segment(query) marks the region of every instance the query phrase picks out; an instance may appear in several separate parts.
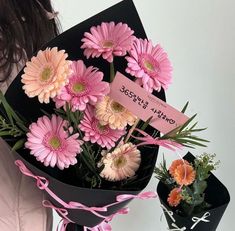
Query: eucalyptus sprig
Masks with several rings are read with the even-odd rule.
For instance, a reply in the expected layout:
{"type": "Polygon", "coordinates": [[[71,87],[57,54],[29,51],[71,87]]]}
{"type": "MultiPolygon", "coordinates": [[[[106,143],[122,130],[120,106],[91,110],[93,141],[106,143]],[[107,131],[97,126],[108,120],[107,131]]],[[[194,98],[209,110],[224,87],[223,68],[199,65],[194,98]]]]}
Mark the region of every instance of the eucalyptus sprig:
{"type": "MultiPolygon", "coordinates": [[[[198,122],[193,123],[193,125],[191,125],[192,121],[194,120],[197,115],[198,114],[195,114],[187,121],[182,125],[178,127],[167,133],[158,139],[162,139],[171,140],[180,144],[186,147],[193,148],[196,146],[207,147],[204,143],[210,142],[208,140],[197,137],[199,136],[194,135],[195,133],[203,131],[207,129],[208,128],[196,128],[198,122]]],[[[188,106],[188,101],[182,110],[183,114],[186,110],[188,106]]]]}

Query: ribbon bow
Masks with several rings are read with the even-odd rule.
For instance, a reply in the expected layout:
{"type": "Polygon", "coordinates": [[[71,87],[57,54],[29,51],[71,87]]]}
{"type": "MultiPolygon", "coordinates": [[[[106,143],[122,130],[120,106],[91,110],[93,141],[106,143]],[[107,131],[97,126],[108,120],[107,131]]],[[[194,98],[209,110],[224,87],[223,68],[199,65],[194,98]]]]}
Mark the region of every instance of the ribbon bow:
{"type": "Polygon", "coordinates": [[[42,203],[44,207],[50,208],[55,210],[62,218],[59,223],[56,230],[59,231],[59,227],[61,223],[61,226],[60,231],[66,231],[67,225],[70,223],[75,223],[73,222],[67,217],[68,213],[68,211],[67,210],[63,208],[59,208],[53,205],[50,201],[46,200],[42,200],[44,201],[42,203]]]}
{"type": "Polygon", "coordinates": [[[43,177],[33,175],[33,173],[29,170],[28,170],[21,160],[16,160],[15,163],[19,168],[21,172],[28,176],[32,177],[32,178],[36,179],[36,183],[38,188],[42,190],[44,190],[48,187],[49,183],[47,179],[43,177]]]}
{"type": "Polygon", "coordinates": [[[182,145],[174,141],[165,139],[154,138],[145,132],[141,130],[136,128],[135,131],[139,132],[139,133],[144,136],[142,137],[133,136],[132,134],[132,137],[142,142],[137,145],[137,146],[150,145],[156,145],[161,146],[173,151],[176,151],[177,148],[182,148],[182,145]]]}
{"type": "Polygon", "coordinates": [[[208,212],[204,213],[204,215],[200,218],[196,217],[196,216],[192,218],[192,221],[195,222],[190,229],[193,230],[191,229],[195,229],[194,228],[198,223],[203,222],[210,222],[210,221],[206,219],[206,218],[210,216],[210,214],[211,213],[208,212]]]}
{"type": "Polygon", "coordinates": [[[74,209],[76,209],[88,211],[92,213],[98,217],[105,218],[107,217],[105,216],[104,216],[96,212],[105,212],[107,211],[107,207],[103,206],[105,207],[89,207],[83,204],[78,202],[72,202],[74,201],[68,203],[69,207],[69,208],[74,209]]]}

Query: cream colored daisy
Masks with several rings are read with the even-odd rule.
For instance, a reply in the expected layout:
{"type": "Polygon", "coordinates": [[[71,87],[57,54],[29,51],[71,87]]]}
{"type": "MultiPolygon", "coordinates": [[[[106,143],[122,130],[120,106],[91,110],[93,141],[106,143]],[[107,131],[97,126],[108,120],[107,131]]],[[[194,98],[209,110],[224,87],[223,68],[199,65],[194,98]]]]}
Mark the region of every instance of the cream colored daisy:
{"type": "Polygon", "coordinates": [[[49,103],[50,98],[53,98],[62,90],[60,89],[68,83],[68,77],[71,73],[70,64],[71,62],[65,59],[68,57],[64,50],[58,50],[57,46],[53,48],[48,48],[44,51],[40,50],[37,55],[38,56],[33,57],[30,61],[26,63],[26,67],[24,69],[24,73],[21,80],[23,84],[23,88],[26,94],[31,98],[37,96],[40,103],[49,103]]]}
{"type": "Polygon", "coordinates": [[[104,167],[100,174],[100,176],[104,178],[109,181],[118,181],[134,176],[140,165],[141,159],[140,152],[134,144],[130,143],[126,143],[126,144],[121,145],[114,150],[113,152],[109,153],[102,152],[103,156],[98,166],[104,165],[104,167]]]}
{"type": "Polygon", "coordinates": [[[103,126],[108,124],[112,129],[123,129],[128,125],[126,124],[133,125],[137,118],[137,117],[133,115],[133,114],[120,104],[116,102],[109,97],[105,96],[102,101],[98,102],[96,105],[96,117],[100,122],[103,126]]]}

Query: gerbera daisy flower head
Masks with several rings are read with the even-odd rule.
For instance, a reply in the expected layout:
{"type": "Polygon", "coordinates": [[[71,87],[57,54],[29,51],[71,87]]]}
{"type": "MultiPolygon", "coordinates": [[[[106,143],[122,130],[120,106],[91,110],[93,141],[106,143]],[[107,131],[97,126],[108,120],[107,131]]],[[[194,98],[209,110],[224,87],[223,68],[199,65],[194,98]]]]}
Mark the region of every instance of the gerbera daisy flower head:
{"type": "Polygon", "coordinates": [[[120,104],[109,97],[105,96],[102,101],[98,102],[96,105],[96,117],[100,122],[103,126],[108,124],[110,128],[115,129],[123,129],[128,125],[126,124],[133,125],[137,118],[136,116],[135,116],[128,110],[120,104]]]}
{"type": "Polygon", "coordinates": [[[61,93],[54,98],[55,103],[57,108],[64,106],[68,101],[70,105],[73,112],[74,111],[78,110],[82,111],[85,110],[86,106],[88,103],[93,105],[103,98],[104,95],[108,94],[110,89],[109,87],[109,83],[103,81],[103,73],[97,70],[98,69],[91,66],[87,68],[86,67],[82,60],[72,62],[71,67],[73,73],[69,77],[69,83],[61,89],[61,93]]]}
{"type": "Polygon", "coordinates": [[[136,171],[138,170],[141,160],[140,152],[134,144],[130,143],[126,143],[124,144],[119,146],[112,152],[111,153],[107,152],[102,152],[103,156],[98,166],[103,165],[105,166],[99,175],[109,181],[118,181],[134,176],[136,171]]]}
{"type": "Polygon", "coordinates": [[[30,154],[34,155],[38,161],[42,162],[46,166],[56,167],[55,165],[61,170],[77,163],[76,157],[82,150],[81,145],[84,142],[78,139],[79,134],[76,134],[71,135],[63,128],[68,126],[68,122],[64,120],[60,117],[53,114],[51,119],[45,116],[38,118],[37,122],[32,123],[29,128],[29,132],[27,134],[27,140],[25,144],[26,148],[30,149],[30,154]]]}
{"type": "Polygon", "coordinates": [[[119,22],[116,26],[114,22],[102,22],[101,25],[91,27],[90,32],[85,32],[84,37],[82,40],[83,44],[81,48],[85,49],[84,54],[87,58],[92,57],[98,57],[103,56],[101,57],[111,63],[113,60],[114,56],[122,56],[126,55],[127,51],[129,51],[135,38],[133,35],[134,31],[129,28],[127,24],[119,22]]]}
{"type": "Polygon", "coordinates": [[[185,186],[192,184],[194,181],[196,176],[196,172],[192,166],[187,164],[180,164],[175,170],[174,174],[174,178],[177,184],[182,185],[187,185],[185,186]]]}
{"type": "Polygon", "coordinates": [[[153,90],[160,91],[162,88],[166,90],[171,82],[172,80],[172,67],[167,55],[167,54],[160,45],[154,46],[150,40],[144,39],[136,39],[133,44],[132,48],[129,53],[130,56],[126,57],[128,62],[126,72],[133,76],[137,77],[137,82],[144,87],[148,92],[152,92],[153,90]]]}
{"type": "Polygon", "coordinates": [[[94,108],[92,106],[88,106],[84,112],[84,116],[80,123],[79,127],[85,134],[83,138],[84,141],[89,141],[92,143],[96,143],[100,145],[101,147],[109,149],[115,146],[115,142],[122,136],[125,134],[125,130],[113,129],[110,128],[109,125],[101,125],[99,121],[95,116],[94,112],[94,108]]]}
{"type": "Polygon", "coordinates": [[[168,199],[167,200],[170,206],[174,207],[178,206],[182,199],[181,190],[178,188],[174,188],[174,190],[173,188],[168,196],[168,199]]]}
{"type": "Polygon", "coordinates": [[[173,178],[175,176],[175,172],[176,168],[180,165],[185,165],[183,164],[188,165],[190,165],[188,161],[186,160],[180,159],[176,159],[178,160],[174,160],[171,165],[169,169],[169,172],[173,178]]]}
{"type": "Polygon", "coordinates": [[[39,102],[42,103],[49,103],[50,98],[54,98],[60,92],[62,87],[68,83],[68,76],[71,72],[70,65],[71,62],[65,59],[68,57],[67,53],[63,50],[59,50],[55,47],[53,48],[48,48],[44,51],[40,50],[37,55],[32,58],[31,61],[26,62],[26,66],[24,69],[24,73],[22,76],[21,82],[24,84],[23,88],[28,97],[33,97],[38,96],[39,102]]]}

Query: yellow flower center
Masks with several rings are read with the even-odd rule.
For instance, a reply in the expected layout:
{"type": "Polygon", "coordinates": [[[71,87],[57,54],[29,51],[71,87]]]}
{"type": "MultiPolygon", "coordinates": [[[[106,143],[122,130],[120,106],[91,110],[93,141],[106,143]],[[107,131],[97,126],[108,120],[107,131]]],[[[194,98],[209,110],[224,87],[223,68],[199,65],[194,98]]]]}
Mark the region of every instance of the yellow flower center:
{"type": "Polygon", "coordinates": [[[123,156],[121,156],[114,159],[114,167],[117,168],[121,168],[125,166],[127,161],[125,157],[123,156]]]}
{"type": "Polygon", "coordinates": [[[114,101],[111,103],[111,108],[115,113],[119,113],[124,111],[125,109],[122,105],[114,101]]]}
{"type": "Polygon", "coordinates": [[[146,60],[144,62],[144,66],[150,71],[154,71],[154,66],[150,61],[146,60]]]}
{"type": "Polygon", "coordinates": [[[86,87],[84,87],[86,86],[81,83],[75,83],[72,87],[73,92],[76,93],[80,93],[84,91],[86,87]]]}
{"type": "Polygon", "coordinates": [[[52,74],[52,69],[49,67],[45,67],[42,72],[41,75],[40,80],[43,82],[45,82],[49,80],[52,74]]]}
{"type": "Polygon", "coordinates": [[[114,44],[112,41],[108,40],[105,41],[104,40],[102,44],[103,48],[111,48],[115,45],[114,44]]]}
{"type": "Polygon", "coordinates": [[[61,143],[60,139],[56,136],[54,136],[50,138],[48,143],[50,144],[50,145],[53,149],[57,149],[61,147],[61,143]]]}

